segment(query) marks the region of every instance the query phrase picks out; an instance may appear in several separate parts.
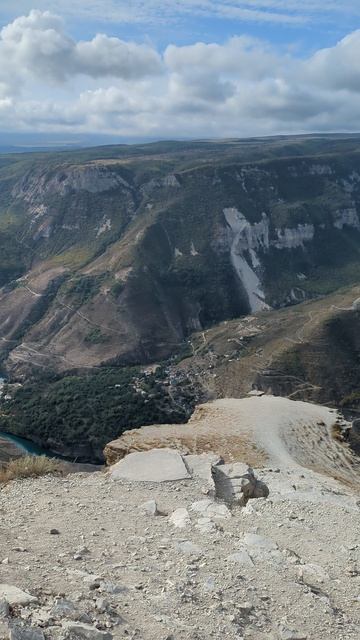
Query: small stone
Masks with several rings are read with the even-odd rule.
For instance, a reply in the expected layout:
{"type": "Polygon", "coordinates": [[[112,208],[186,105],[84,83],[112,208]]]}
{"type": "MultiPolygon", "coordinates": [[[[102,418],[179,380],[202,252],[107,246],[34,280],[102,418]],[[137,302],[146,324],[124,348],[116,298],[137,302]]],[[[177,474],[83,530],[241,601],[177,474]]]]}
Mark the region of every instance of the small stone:
{"type": "Polygon", "coordinates": [[[302,582],[308,586],[314,586],[317,584],[321,584],[329,580],[329,576],[325,571],[320,565],[312,564],[308,564],[304,565],[300,565],[298,571],[298,575],[302,582]]]}
{"type": "Polygon", "coordinates": [[[183,553],[187,555],[201,556],[202,552],[201,548],[190,541],[184,541],[177,544],[177,549],[183,553]]]}
{"type": "Polygon", "coordinates": [[[103,592],[110,594],[118,594],[127,592],[127,587],[106,581],[102,581],[100,585],[100,591],[103,592]]]}
{"type": "Polygon", "coordinates": [[[153,499],[151,499],[139,505],[139,509],[140,509],[148,514],[148,515],[155,516],[159,515],[159,513],[156,501],[153,499]]]}
{"type": "Polygon", "coordinates": [[[191,524],[191,522],[188,510],[185,508],[177,508],[171,515],[169,519],[169,522],[178,528],[184,528],[191,524]]]}
{"type": "Polygon", "coordinates": [[[282,624],[279,628],[279,639],[282,640],[307,640],[308,635],[300,633],[283,625],[282,624]]]}
{"type": "Polygon", "coordinates": [[[60,531],[58,529],[54,528],[50,529],[50,534],[53,535],[60,535],[60,531]]]}

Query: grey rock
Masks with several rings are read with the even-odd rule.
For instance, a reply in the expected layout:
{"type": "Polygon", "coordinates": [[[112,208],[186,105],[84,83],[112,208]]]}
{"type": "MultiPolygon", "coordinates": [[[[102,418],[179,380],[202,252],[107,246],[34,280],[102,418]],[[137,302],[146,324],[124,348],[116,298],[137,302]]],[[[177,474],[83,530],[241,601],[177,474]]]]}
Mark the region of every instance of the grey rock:
{"type": "Polygon", "coordinates": [[[69,618],[75,620],[79,618],[80,613],[75,605],[71,601],[63,599],[61,599],[56,601],[56,602],[50,611],[50,616],[55,619],[69,618]]]}
{"type": "Polygon", "coordinates": [[[215,496],[229,503],[236,502],[243,506],[247,504],[248,500],[252,498],[266,497],[270,494],[267,485],[261,481],[257,480],[252,469],[245,464],[240,462],[229,464],[212,466],[212,475],[215,486],[215,496]]]}
{"type": "Polygon", "coordinates": [[[159,514],[159,513],[156,501],[153,499],[151,499],[139,505],[139,509],[140,509],[149,515],[154,516],[160,515],[159,514]]]}
{"type": "Polygon", "coordinates": [[[29,627],[14,626],[10,629],[9,640],[45,640],[45,636],[41,629],[29,627]]]}
{"type": "Polygon", "coordinates": [[[191,477],[186,467],[180,454],[174,450],[166,448],[162,449],[153,449],[148,451],[131,453],[110,468],[110,478],[115,481],[120,479],[124,479],[132,481],[155,482],[163,482],[190,479],[191,477]]]}
{"type": "Polygon", "coordinates": [[[177,508],[171,515],[169,519],[169,522],[173,525],[178,528],[184,528],[190,525],[192,523],[191,522],[188,510],[185,508],[177,508]]]}
{"type": "Polygon", "coordinates": [[[127,587],[125,587],[121,585],[107,581],[103,581],[100,585],[100,591],[104,593],[112,594],[114,595],[127,592],[128,591],[127,587]]]}

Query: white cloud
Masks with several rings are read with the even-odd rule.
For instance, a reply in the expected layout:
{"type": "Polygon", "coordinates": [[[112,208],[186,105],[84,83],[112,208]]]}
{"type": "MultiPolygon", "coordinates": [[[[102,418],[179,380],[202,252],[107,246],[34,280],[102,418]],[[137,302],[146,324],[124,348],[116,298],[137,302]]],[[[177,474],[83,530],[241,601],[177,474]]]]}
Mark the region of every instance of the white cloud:
{"type": "MultiPolygon", "coordinates": [[[[231,38],[225,43],[197,43],[186,46],[169,45],[162,56],[151,45],[137,44],[99,34],[89,41],[76,41],[67,34],[62,20],[49,12],[33,11],[29,15],[17,19],[0,31],[0,102],[1,128],[52,131],[97,132],[160,137],[240,136],[262,134],[314,131],[356,130],[360,128],[360,73],[357,61],[360,53],[360,31],[355,31],[330,48],[320,50],[306,60],[278,52],[267,43],[244,36],[231,38]]],[[[262,5],[275,6],[277,0],[262,0],[262,5]]]]}
{"type": "Polygon", "coordinates": [[[40,79],[45,79],[51,82],[62,82],[74,75],[83,74],[93,78],[108,76],[129,79],[135,79],[161,72],[161,59],[157,52],[148,46],[124,41],[117,38],[110,38],[105,35],[97,35],[92,41],[76,42],[65,34],[62,20],[48,11],[44,12],[34,10],[27,16],[19,17],[0,31],[0,77],[10,84],[14,77],[29,74],[40,79]]]}

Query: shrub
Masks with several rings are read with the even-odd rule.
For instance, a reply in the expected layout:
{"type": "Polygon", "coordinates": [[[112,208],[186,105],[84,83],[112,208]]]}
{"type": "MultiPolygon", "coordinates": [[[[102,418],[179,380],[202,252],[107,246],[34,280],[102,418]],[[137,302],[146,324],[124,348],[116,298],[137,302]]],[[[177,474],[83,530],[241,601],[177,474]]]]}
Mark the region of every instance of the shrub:
{"type": "Polygon", "coordinates": [[[0,469],[0,483],[5,483],[12,480],[33,477],[33,478],[51,474],[59,473],[62,470],[59,462],[53,459],[48,458],[44,456],[36,456],[28,455],[14,459],[13,459],[0,469]]]}

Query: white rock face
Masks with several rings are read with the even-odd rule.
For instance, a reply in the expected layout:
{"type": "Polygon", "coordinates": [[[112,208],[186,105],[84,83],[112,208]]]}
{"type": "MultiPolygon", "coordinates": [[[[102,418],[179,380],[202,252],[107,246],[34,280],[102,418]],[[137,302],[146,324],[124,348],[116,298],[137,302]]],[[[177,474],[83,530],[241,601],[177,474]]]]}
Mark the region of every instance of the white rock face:
{"type": "Polygon", "coordinates": [[[315,231],[313,224],[299,224],[297,227],[293,228],[276,229],[277,238],[272,244],[278,249],[292,249],[304,246],[304,242],[309,242],[313,240],[315,231]]]}
{"type": "Polygon", "coordinates": [[[350,208],[346,209],[338,210],[335,215],[334,227],[341,230],[344,226],[348,226],[356,229],[360,229],[360,223],[359,218],[357,212],[355,208],[350,208]]]}
{"type": "Polygon", "coordinates": [[[163,449],[153,449],[149,451],[131,453],[110,468],[110,478],[115,481],[121,479],[133,481],[156,482],[162,482],[189,479],[191,477],[187,470],[182,458],[178,452],[172,449],[165,448],[163,449]]]}
{"type": "Polygon", "coordinates": [[[225,208],[223,212],[227,223],[231,231],[231,259],[233,267],[248,296],[251,313],[270,308],[265,301],[265,295],[263,291],[260,276],[261,261],[258,252],[266,252],[272,247],[280,250],[300,248],[304,248],[304,243],[313,241],[315,231],[314,224],[300,224],[293,228],[275,228],[275,239],[270,239],[270,228],[269,219],[265,213],[262,214],[262,219],[258,222],[251,224],[240,211],[235,208],[225,208]]]}
{"type": "Polygon", "coordinates": [[[256,249],[269,248],[269,226],[267,217],[264,213],[261,222],[252,224],[246,219],[244,215],[235,208],[227,208],[223,210],[225,218],[232,232],[231,253],[231,260],[234,269],[247,294],[251,311],[255,312],[260,310],[269,308],[265,301],[265,295],[262,289],[260,280],[255,270],[260,263],[256,255],[256,249]],[[244,251],[250,251],[252,265],[248,263],[244,256],[244,251]]]}
{"type": "Polygon", "coordinates": [[[104,233],[111,230],[112,226],[112,224],[111,219],[104,216],[97,230],[96,236],[98,237],[104,233]]]}

